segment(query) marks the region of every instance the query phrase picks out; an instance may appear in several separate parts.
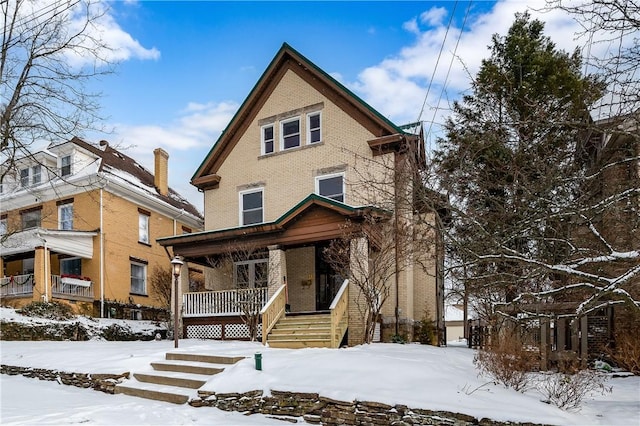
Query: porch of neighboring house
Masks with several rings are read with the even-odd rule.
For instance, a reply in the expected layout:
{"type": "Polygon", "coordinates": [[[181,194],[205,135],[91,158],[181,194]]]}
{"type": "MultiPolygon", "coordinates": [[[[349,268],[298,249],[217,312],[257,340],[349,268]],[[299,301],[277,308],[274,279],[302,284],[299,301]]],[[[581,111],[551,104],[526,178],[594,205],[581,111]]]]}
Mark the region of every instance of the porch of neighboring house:
{"type": "Polygon", "coordinates": [[[33,301],[51,301],[55,299],[90,302],[94,301],[94,282],[91,278],[82,274],[82,261],[93,257],[93,239],[98,232],[68,231],[51,230],[36,228],[13,234],[8,237],[0,248],[0,298],[3,303],[17,307],[21,307],[33,301]]]}
{"type": "MultiPolygon", "coordinates": [[[[180,298],[182,322],[182,336],[187,338],[248,339],[250,327],[245,323],[252,317],[258,320],[256,338],[272,347],[300,348],[305,347],[339,347],[345,342],[361,342],[364,323],[355,304],[359,293],[347,280],[336,274],[324,259],[323,252],[332,240],[344,237],[346,217],[351,217],[352,226],[357,226],[357,219],[363,216],[359,210],[333,201],[313,196],[306,199],[275,222],[238,228],[181,235],[158,240],[161,245],[172,246],[174,254],[182,256],[186,262],[198,264],[206,267],[206,286],[213,291],[183,293],[180,298]]],[[[348,257],[369,257],[369,236],[363,231],[352,239],[348,257]]]]}

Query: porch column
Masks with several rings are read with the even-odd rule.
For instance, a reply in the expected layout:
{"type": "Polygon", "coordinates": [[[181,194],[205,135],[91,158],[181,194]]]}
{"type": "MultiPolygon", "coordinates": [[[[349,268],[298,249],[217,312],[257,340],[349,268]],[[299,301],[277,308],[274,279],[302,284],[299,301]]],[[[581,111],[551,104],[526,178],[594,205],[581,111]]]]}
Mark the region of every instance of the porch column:
{"type": "Polygon", "coordinates": [[[366,303],[361,295],[361,291],[356,282],[365,283],[365,277],[369,274],[368,253],[368,247],[369,245],[367,237],[360,237],[350,240],[350,269],[351,277],[349,285],[349,305],[348,309],[349,315],[348,345],[352,346],[362,344],[365,338],[365,332],[366,316],[369,313],[364,311],[367,308],[366,303]]]}
{"type": "MultiPolygon", "coordinates": [[[[271,297],[283,284],[287,285],[287,277],[286,254],[284,250],[278,245],[267,246],[269,251],[268,270],[268,296],[271,297]]],[[[287,297],[287,304],[288,302],[288,295],[287,297]]]]}
{"type": "Polygon", "coordinates": [[[0,255],[0,278],[4,278],[5,277],[4,272],[4,260],[0,255]]]}
{"type": "Polygon", "coordinates": [[[48,302],[52,299],[51,294],[52,289],[51,285],[49,250],[46,246],[35,247],[34,264],[34,272],[33,277],[34,281],[33,300],[36,301],[41,301],[48,302]]]}

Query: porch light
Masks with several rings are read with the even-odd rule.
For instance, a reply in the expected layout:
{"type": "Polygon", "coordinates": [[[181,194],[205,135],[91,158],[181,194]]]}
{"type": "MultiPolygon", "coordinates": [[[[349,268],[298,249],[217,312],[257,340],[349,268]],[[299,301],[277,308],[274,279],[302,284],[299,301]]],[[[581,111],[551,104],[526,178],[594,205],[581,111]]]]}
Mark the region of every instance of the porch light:
{"type": "Polygon", "coordinates": [[[179,256],[175,256],[171,262],[173,272],[174,280],[174,338],[174,347],[178,349],[178,311],[179,307],[178,300],[178,287],[179,285],[178,280],[182,267],[184,263],[179,256]]]}

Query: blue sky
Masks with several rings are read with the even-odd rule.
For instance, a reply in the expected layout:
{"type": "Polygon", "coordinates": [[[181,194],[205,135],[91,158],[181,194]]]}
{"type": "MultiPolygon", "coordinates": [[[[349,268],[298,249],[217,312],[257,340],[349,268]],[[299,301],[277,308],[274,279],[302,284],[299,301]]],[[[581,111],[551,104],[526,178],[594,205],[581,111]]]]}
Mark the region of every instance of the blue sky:
{"type": "MultiPolygon", "coordinates": [[[[489,56],[487,48],[494,33],[505,34],[516,13],[544,5],[540,0],[515,0],[511,1],[394,1],[316,2],[124,1],[109,2],[104,35],[119,61],[116,73],[93,83],[91,88],[103,93],[102,103],[106,126],[114,130],[110,133],[85,135],[93,143],[105,138],[152,170],[152,150],[158,146],[169,152],[170,185],[202,210],[202,196],[189,183],[190,178],[282,44],[285,41],[398,125],[422,119],[436,136],[450,103],[466,90],[482,59],[489,56]]],[[[578,28],[571,18],[557,11],[544,14],[532,11],[532,15],[546,21],[546,33],[563,49],[570,50],[585,43],[576,37],[578,28]]]]}

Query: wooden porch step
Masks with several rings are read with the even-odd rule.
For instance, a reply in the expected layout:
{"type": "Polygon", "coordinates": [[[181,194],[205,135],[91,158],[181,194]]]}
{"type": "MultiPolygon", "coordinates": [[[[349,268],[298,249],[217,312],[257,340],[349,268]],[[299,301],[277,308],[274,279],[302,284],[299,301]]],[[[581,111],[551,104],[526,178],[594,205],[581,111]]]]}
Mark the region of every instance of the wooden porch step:
{"type": "Polygon", "coordinates": [[[327,348],[331,347],[331,339],[318,339],[284,340],[271,340],[271,338],[268,342],[269,347],[276,348],[287,348],[291,349],[310,348],[327,348]]]}

